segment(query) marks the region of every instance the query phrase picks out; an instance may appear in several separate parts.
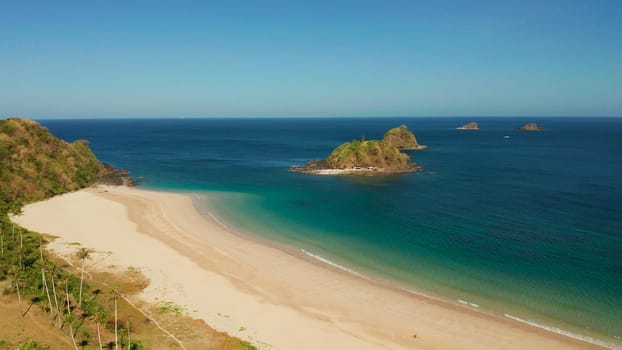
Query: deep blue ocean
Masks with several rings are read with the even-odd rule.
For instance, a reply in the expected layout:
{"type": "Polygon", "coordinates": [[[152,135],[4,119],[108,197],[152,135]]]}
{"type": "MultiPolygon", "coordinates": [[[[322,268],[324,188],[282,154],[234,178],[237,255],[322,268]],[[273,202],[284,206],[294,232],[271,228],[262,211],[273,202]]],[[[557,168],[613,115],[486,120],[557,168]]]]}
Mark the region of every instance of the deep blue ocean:
{"type": "Polygon", "coordinates": [[[404,288],[475,304],[480,308],[594,337],[620,346],[622,333],[622,118],[479,118],[480,131],[454,130],[473,118],[321,118],[313,119],[217,119],[41,120],[52,133],[66,140],[87,139],[99,158],[143,178],[142,188],[207,193],[205,207],[234,228],[304,250],[374,278],[390,280],[404,288]],[[381,138],[385,130],[405,123],[429,150],[409,152],[411,159],[425,168],[423,172],[385,177],[331,177],[287,172],[290,166],[325,157],[339,144],[359,138],[381,138]],[[514,129],[532,120],[545,127],[543,132],[521,132],[514,129]]]}

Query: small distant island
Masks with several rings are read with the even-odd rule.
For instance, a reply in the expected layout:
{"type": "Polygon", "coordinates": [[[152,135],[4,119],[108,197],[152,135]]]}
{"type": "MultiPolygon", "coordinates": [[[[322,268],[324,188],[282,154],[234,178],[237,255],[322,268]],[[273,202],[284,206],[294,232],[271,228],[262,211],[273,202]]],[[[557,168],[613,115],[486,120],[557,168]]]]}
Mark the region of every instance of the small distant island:
{"type": "Polygon", "coordinates": [[[540,131],[544,130],[544,128],[540,126],[539,126],[535,123],[529,123],[527,124],[517,130],[524,131],[540,131]]]}
{"type": "Polygon", "coordinates": [[[410,131],[406,125],[402,124],[401,126],[391,129],[384,134],[383,140],[388,143],[400,150],[423,150],[428,148],[428,146],[419,144],[415,136],[412,131],[410,131]]]}
{"type": "Polygon", "coordinates": [[[423,149],[414,147],[427,147],[418,145],[412,133],[403,126],[388,131],[383,140],[355,140],[343,144],[334,149],[327,159],[310,161],[305,166],[290,166],[290,171],[305,173],[325,175],[366,175],[364,176],[394,174],[421,171],[422,167],[410,161],[410,157],[401,151],[395,144],[399,145],[404,149],[423,149]],[[400,132],[405,129],[408,133],[400,132]]]}
{"type": "Polygon", "coordinates": [[[479,130],[478,124],[475,122],[471,122],[469,123],[464,125],[456,128],[458,130],[479,130]]]}

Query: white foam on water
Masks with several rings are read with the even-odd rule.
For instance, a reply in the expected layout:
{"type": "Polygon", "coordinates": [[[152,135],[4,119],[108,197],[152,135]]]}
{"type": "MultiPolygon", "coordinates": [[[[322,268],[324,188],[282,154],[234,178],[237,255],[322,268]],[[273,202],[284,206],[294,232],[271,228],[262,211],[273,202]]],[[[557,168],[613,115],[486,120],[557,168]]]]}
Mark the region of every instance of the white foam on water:
{"type": "Polygon", "coordinates": [[[477,304],[475,304],[461,299],[457,299],[458,302],[462,304],[467,305],[478,308],[481,307],[477,304]]]}
{"type": "Polygon", "coordinates": [[[311,257],[322,262],[339,269],[355,275],[359,277],[363,278],[365,277],[355,271],[324,258],[319,255],[313,254],[309,252],[304,249],[301,249],[302,252],[311,257]]]}
{"type": "Polygon", "coordinates": [[[205,205],[201,205],[201,196],[198,194],[194,194],[193,203],[194,206],[197,211],[201,214],[207,214],[211,220],[212,220],[222,227],[228,230],[230,229],[229,226],[225,224],[225,223],[218,219],[218,217],[211,212],[205,205]]]}
{"type": "MultiPolygon", "coordinates": [[[[352,274],[363,279],[374,282],[374,280],[353,270],[346,267],[333,262],[319,255],[314,254],[309,252],[304,249],[300,250],[308,256],[313,258],[321,262],[329,265],[344,271],[352,274]]],[[[407,289],[399,287],[396,288],[414,295],[422,296],[426,298],[441,301],[443,301],[443,299],[427,294],[414,290],[407,289]]]]}
{"type": "Polygon", "coordinates": [[[213,215],[209,210],[204,211],[209,215],[212,220],[213,220],[222,227],[226,229],[230,229],[229,228],[226,224],[219,220],[217,216],[213,215]]]}
{"type": "MultiPolygon", "coordinates": [[[[593,344],[605,347],[606,348],[616,350],[622,350],[622,346],[600,340],[587,336],[580,335],[557,327],[545,325],[531,320],[526,320],[504,313],[504,316],[513,320],[519,322],[543,329],[551,332],[593,344]]],[[[365,279],[370,280],[370,279],[353,270],[339,264],[333,262],[321,256],[309,252],[304,249],[300,249],[306,255],[331,266],[365,279]]],[[[413,294],[424,296],[424,297],[439,300],[443,299],[412,290],[404,289],[406,291],[413,294]]],[[[477,304],[460,299],[456,299],[459,303],[477,308],[481,307],[477,304]]],[[[620,337],[614,337],[618,339],[620,337]]]]}
{"type": "MultiPolygon", "coordinates": [[[[513,320],[519,322],[543,329],[551,332],[589,343],[601,346],[609,349],[618,350],[622,350],[622,346],[597,339],[591,337],[578,334],[556,327],[543,324],[530,320],[526,320],[504,313],[504,316],[513,320]]],[[[303,249],[300,250],[308,256],[321,262],[361,278],[372,281],[371,279],[353,270],[329,260],[319,255],[311,253],[303,249]]],[[[443,299],[414,290],[399,288],[412,294],[417,295],[436,300],[443,301],[443,299]]],[[[206,210],[207,214],[216,222],[223,227],[227,229],[230,228],[208,210],[206,210]]],[[[460,299],[456,299],[459,303],[477,308],[480,308],[480,305],[460,299]]],[[[200,201],[200,196],[196,195],[196,200],[200,201]]],[[[621,339],[620,336],[614,336],[615,339],[621,339]]]]}
{"type": "Polygon", "coordinates": [[[622,350],[622,346],[606,342],[601,340],[595,339],[591,337],[578,334],[556,327],[543,324],[530,320],[525,320],[508,314],[504,314],[504,316],[511,319],[528,325],[546,330],[558,334],[563,335],[568,337],[586,342],[604,347],[609,349],[622,350]]]}

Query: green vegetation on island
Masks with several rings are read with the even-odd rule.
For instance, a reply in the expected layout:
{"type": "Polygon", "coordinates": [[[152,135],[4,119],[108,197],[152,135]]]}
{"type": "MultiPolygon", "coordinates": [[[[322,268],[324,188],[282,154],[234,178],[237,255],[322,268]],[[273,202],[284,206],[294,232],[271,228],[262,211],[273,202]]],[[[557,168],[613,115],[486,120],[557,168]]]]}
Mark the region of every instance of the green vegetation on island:
{"type": "Polygon", "coordinates": [[[384,134],[383,140],[388,143],[401,150],[422,150],[427,148],[427,146],[419,144],[413,132],[409,130],[406,125],[401,125],[401,126],[393,128],[388,131],[384,134]]]}
{"type": "MultiPolygon", "coordinates": [[[[173,342],[161,327],[144,312],[130,304],[123,294],[146,287],[146,283],[135,278],[125,281],[119,276],[103,273],[100,279],[94,271],[85,278],[84,263],[92,252],[85,248],[79,248],[71,261],[66,261],[48,253],[44,248],[46,241],[44,235],[19,227],[10,221],[9,214],[19,214],[24,204],[90,186],[98,179],[102,166],[85,141],[65,142],[54,137],[47,129],[30,120],[12,118],[0,121],[0,287],[2,291],[0,298],[0,348],[39,349],[110,349],[183,348],[182,344],[173,342]]],[[[201,343],[225,344],[221,349],[255,349],[251,344],[216,331],[185,316],[175,316],[174,325],[187,325],[181,332],[187,334],[195,330],[201,343]]]]}
{"type": "Polygon", "coordinates": [[[327,159],[330,168],[343,169],[359,167],[364,168],[381,168],[387,170],[396,170],[408,168],[410,158],[407,154],[402,153],[394,146],[384,141],[374,140],[365,141],[363,140],[354,140],[351,142],[345,143],[334,149],[327,159]]]}
{"type": "Polygon", "coordinates": [[[297,172],[328,175],[378,175],[419,171],[423,168],[410,161],[410,157],[401,151],[394,143],[401,145],[405,149],[422,149],[412,147],[425,147],[417,144],[414,135],[403,126],[389,130],[383,140],[355,140],[342,144],[333,150],[327,159],[310,161],[305,166],[292,166],[289,170],[297,172]],[[405,134],[402,130],[407,130],[405,134]]]}

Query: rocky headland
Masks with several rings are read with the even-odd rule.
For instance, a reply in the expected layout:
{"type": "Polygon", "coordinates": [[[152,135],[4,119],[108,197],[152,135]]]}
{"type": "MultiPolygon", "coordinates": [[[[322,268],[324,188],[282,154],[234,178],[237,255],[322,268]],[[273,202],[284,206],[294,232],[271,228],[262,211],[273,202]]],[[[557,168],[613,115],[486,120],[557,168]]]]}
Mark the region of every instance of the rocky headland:
{"type": "Polygon", "coordinates": [[[95,183],[103,185],[122,186],[133,187],[139,184],[139,179],[134,179],[131,175],[129,171],[125,169],[118,169],[111,165],[107,163],[102,163],[100,172],[95,183]]]}

